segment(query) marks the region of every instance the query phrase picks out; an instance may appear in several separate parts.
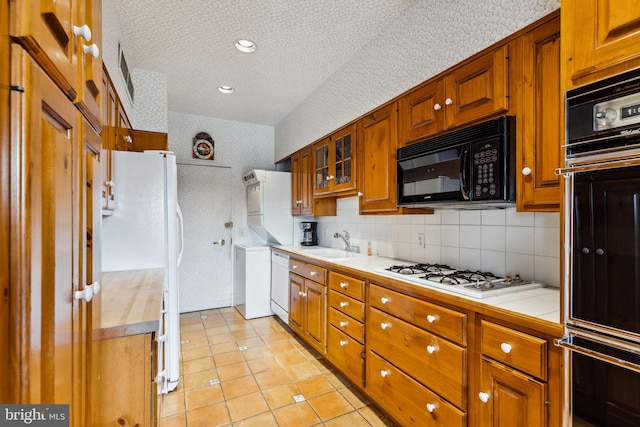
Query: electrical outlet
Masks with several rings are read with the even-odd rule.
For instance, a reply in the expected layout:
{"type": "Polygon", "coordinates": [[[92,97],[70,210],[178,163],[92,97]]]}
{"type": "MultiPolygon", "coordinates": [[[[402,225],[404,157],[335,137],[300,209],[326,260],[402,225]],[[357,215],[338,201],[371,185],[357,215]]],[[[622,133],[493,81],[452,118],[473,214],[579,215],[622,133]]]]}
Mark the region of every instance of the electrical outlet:
{"type": "Polygon", "coordinates": [[[419,247],[424,248],[425,248],[425,237],[424,233],[417,233],[417,242],[419,247]]]}

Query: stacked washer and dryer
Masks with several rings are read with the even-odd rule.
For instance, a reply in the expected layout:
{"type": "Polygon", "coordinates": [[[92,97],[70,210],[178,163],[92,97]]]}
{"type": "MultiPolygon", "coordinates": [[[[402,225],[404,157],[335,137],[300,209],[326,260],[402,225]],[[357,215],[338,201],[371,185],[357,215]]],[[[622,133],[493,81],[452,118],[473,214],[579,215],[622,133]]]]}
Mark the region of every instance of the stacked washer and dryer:
{"type": "Polygon", "coordinates": [[[276,314],[288,324],[288,260],[277,259],[272,272],[272,255],[270,249],[271,245],[291,245],[293,241],[293,219],[290,208],[291,192],[291,174],[287,172],[262,170],[253,170],[243,176],[247,199],[247,219],[249,227],[263,240],[264,244],[234,244],[234,283],[233,304],[246,320],[276,314]],[[283,276],[282,267],[286,264],[287,273],[283,276]]]}

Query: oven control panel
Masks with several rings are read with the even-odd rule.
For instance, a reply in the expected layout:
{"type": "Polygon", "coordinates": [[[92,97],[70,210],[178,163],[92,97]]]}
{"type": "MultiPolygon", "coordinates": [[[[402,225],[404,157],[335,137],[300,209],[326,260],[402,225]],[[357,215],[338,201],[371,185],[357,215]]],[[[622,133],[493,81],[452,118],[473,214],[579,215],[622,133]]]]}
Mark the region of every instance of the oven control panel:
{"type": "Polygon", "coordinates": [[[637,124],[640,123],[640,93],[635,93],[623,97],[615,98],[595,104],[593,108],[593,130],[598,131],[637,124]]]}
{"type": "Polygon", "coordinates": [[[472,197],[474,200],[485,199],[493,199],[500,195],[501,187],[501,164],[502,160],[498,141],[490,141],[472,145],[472,197]]]}

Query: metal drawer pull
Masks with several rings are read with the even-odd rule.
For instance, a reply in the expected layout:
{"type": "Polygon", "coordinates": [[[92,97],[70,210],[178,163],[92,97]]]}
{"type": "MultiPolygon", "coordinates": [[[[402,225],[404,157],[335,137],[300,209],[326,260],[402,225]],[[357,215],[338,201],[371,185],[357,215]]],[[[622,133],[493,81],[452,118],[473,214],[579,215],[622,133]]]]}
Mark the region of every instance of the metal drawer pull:
{"type": "Polygon", "coordinates": [[[380,325],[383,330],[387,329],[391,326],[390,323],[386,322],[382,322],[380,325]]]}
{"type": "Polygon", "coordinates": [[[340,327],[344,327],[343,328],[347,326],[348,325],[348,321],[340,321],[339,323],[340,327]]]}
{"type": "Polygon", "coordinates": [[[437,408],[437,404],[428,403],[427,405],[426,403],[426,408],[429,413],[433,413],[433,411],[437,408]]]}
{"type": "Polygon", "coordinates": [[[433,354],[433,353],[439,349],[437,348],[439,347],[430,345],[426,347],[426,349],[429,354],[433,354]]]}
{"type": "Polygon", "coordinates": [[[489,399],[489,394],[484,392],[479,392],[478,396],[480,400],[484,403],[486,403],[489,399]]]}
{"type": "Polygon", "coordinates": [[[381,301],[382,304],[387,304],[390,300],[389,298],[385,297],[381,297],[380,301],[381,301]]]}
{"type": "Polygon", "coordinates": [[[348,306],[348,302],[344,301],[342,301],[339,303],[340,307],[346,307],[348,306]]]}
{"type": "Polygon", "coordinates": [[[427,315],[426,318],[429,323],[433,323],[436,319],[437,321],[437,317],[433,315],[427,315]]]}
{"type": "Polygon", "coordinates": [[[391,374],[391,371],[389,370],[382,370],[381,369],[380,374],[383,378],[391,374]]]}
{"type": "Polygon", "coordinates": [[[507,354],[511,353],[512,347],[510,344],[506,343],[501,343],[500,347],[503,352],[507,354]]]}
{"type": "Polygon", "coordinates": [[[348,287],[348,283],[344,282],[342,282],[341,281],[340,286],[342,289],[346,289],[348,287]]]}
{"type": "Polygon", "coordinates": [[[348,341],[346,340],[340,340],[339,342],[340,346],[346,346],[348,343],[348,341]]]}

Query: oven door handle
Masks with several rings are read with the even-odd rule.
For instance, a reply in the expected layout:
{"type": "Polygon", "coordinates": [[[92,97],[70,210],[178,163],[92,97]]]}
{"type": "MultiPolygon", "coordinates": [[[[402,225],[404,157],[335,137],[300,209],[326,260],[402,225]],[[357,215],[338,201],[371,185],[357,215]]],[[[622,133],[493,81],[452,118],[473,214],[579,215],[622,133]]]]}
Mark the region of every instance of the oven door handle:
{"type": "Polygon", "coordinates": [[[589,356],[594,358],[617,366],[635,371],[640,373],[640,355],[632,352],[628,349],[616,345],[608,340],[602,340],[593,339],[583,336],[578,336],[569,334],[553,341],[556,346],[589,356]],[[574,342],[577,337],[581,343],[577,344],[574,342]]]}
{"type": "Polygon", "coordinates": [[[460,183],[460,189],[464,200],[468,201],[470,199],[467,186],[466,187],[468,164],[470,146],[465,146],[462,150],[460,157],[460,173],[459,177],[460,183]]]}

